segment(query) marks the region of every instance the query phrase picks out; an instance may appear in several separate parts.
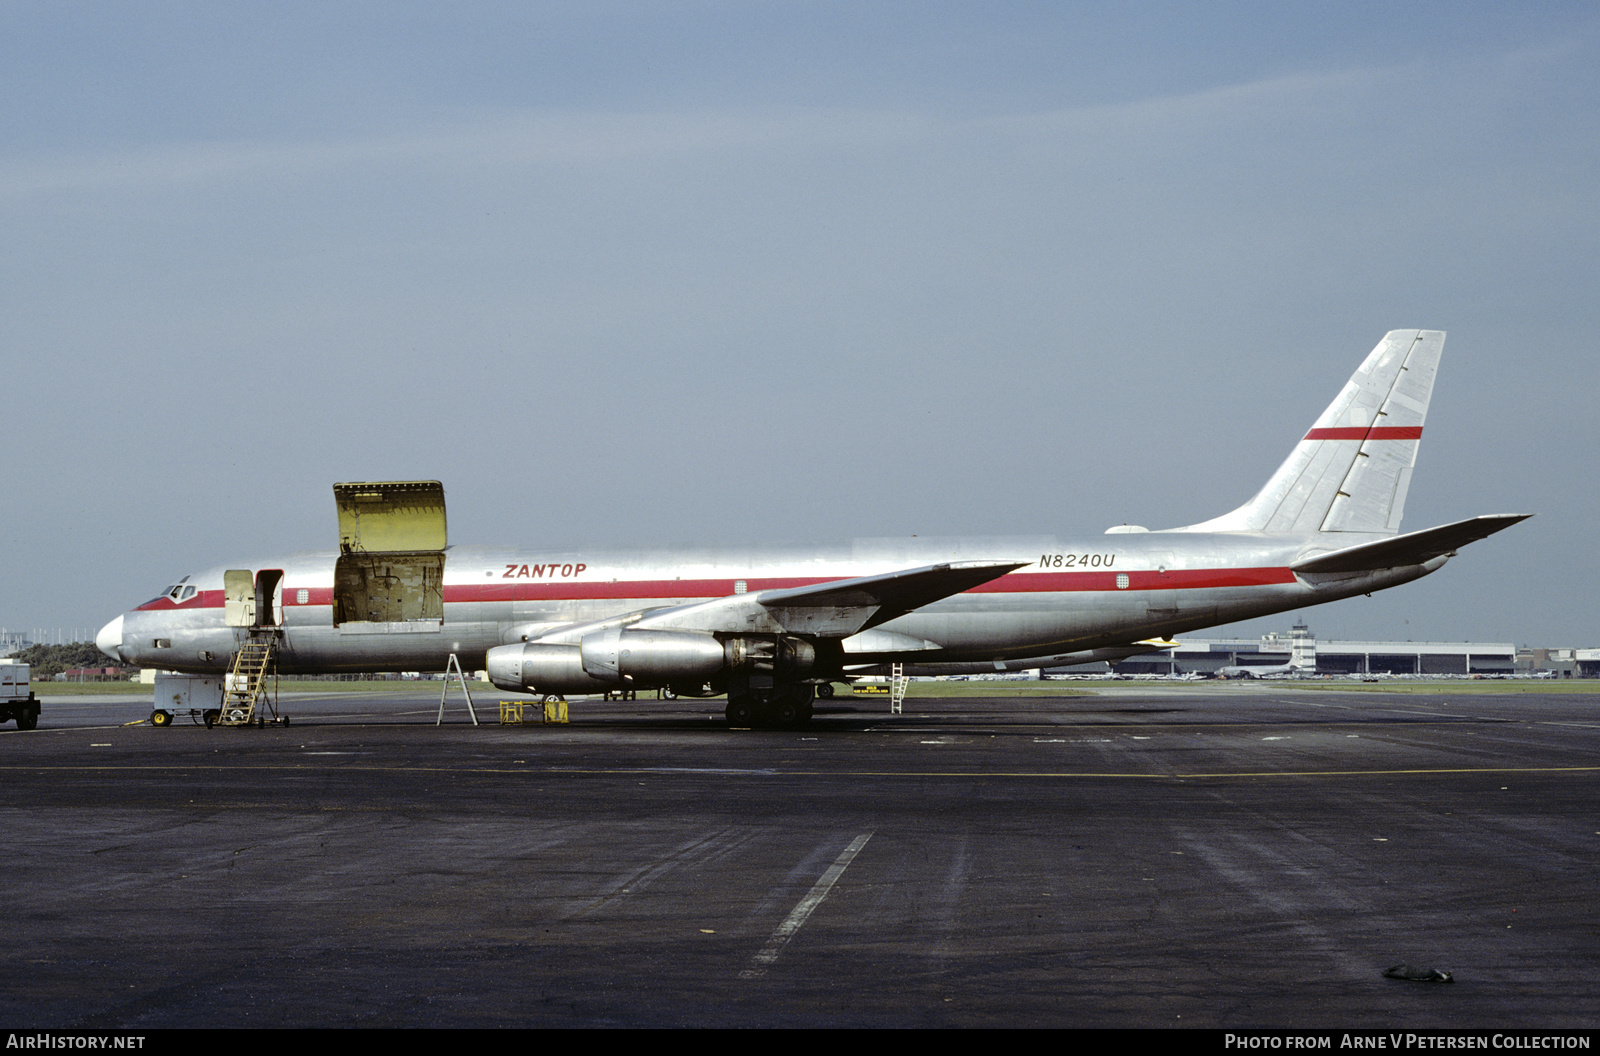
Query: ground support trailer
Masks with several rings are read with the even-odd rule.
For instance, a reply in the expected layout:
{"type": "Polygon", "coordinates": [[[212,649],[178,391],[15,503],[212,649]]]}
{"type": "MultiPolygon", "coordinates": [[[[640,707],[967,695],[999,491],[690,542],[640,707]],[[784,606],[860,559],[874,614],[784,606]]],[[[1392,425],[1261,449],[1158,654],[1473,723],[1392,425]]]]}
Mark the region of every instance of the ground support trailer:
{"type": "Polygon", "coordinates": [[[40,711],[40,702],[32,691],[30,681],[31,669],[29,664],[0,661],[0,724],[14,719],[19,730],[31,730],[36,728],[40,711]]]}

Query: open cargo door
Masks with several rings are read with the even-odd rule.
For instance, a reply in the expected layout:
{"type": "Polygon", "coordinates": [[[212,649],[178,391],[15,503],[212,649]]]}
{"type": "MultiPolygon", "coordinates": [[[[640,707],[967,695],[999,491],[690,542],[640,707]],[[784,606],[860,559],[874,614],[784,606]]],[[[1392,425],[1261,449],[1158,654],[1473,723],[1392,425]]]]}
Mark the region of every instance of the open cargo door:
{"type": "Polygon", "coordinates": [[[346,483],[333,485],[338,511],[341,555],[356,552],[440,552],[447,546],[445,502],[442,484],[437,481],[405,481],[401,482],[346,483]]]}
{"type": "Polygon", "coordinates": [[[438,632],[443,626],[442,594],[444,554],[447,543],[445,503],[442,485],[438,480],[334,484],[338,512],[340,551],[334,571],[333,624],[345,633],[438,632]]]}

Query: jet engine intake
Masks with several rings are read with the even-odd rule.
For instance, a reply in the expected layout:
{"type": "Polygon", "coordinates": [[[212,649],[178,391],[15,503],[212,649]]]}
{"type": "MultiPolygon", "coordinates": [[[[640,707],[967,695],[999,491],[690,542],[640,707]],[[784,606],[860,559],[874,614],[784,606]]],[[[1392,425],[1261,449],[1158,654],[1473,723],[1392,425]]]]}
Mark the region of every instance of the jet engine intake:
{"type": "Polygon", "coordinates": [[[621,677],[604,678],[592,676],[584,670],[580,649],[578,645],[538,643],[502,645],[487,651],[486,668],[490,681],[498,687],[506,690],[561,694],[568,693],[602,693],[626,684],[621,677]]]}

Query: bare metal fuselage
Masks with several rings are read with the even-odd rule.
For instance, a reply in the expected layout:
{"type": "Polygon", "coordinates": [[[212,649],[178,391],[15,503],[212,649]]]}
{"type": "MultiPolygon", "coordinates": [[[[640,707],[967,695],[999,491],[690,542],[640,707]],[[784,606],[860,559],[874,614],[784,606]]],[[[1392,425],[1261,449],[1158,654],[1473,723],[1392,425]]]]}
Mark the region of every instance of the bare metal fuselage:
{"type": "Polygon", "coordinates": [[[726,692],[730,723],[795,726],[810,719],[813,692],[839,677],[896,662],[922,671],[1025,668],[1131,655],[1152,639],[1388,588],[1434,571],[1460,548],[1524,519],[1520,514],[1485,515],[1402,535],[1400,522],[1444,339],[1440,331],[1398,330],[1385,335],[1260,491],[1244,505],[1203,523],[1154,532],[1127,525],[1090,540],[1020,538],[863,540],[837,548],[673,552],[533,552],[447,547],[442,484],[436,481],[336,483],[341,550],[206,572],[105,626],[96,641],[106,652],[140,665],[202,673],[224,670],[235,656],[272,655],[285,673],[445,669],[451,655],[507,690],[558,693],[665,687],[688,693],[726,692]]]}
{"type": "MultiPolygon", "coordinates": [[[[442,619],[334,624],[332,599],[335,552],[307,553],[248,565],[253,570],[282,570],[271,597],[262,599],[255,625],[277,628],[280,672],[441,671],[453,652],[467,668],[482,668],[487,649],[539,637],[560,627],[738,594],[843,580],[952,561],[1028,561],[1027,566],[843,640],[848,664],[1014,661],[1068,655],[1330,601],[1407,582],[1437,569],[1444,561],[1355,573],[1296,574],[1289,566],[1302,555],[1346,547],[1380,536],[1139,533],[1068,542],[1054,537],[874,540],[818,550],[709,550],[701,552],[558,552],[458,547],[445,550],[442,619]]],[[[190,577],[195,593],[181,602],[164,595],[123,616],[117,651],[126,662],[179,671],[220,672],[253,629],[224,623],[223,568],[190,577]]]]}

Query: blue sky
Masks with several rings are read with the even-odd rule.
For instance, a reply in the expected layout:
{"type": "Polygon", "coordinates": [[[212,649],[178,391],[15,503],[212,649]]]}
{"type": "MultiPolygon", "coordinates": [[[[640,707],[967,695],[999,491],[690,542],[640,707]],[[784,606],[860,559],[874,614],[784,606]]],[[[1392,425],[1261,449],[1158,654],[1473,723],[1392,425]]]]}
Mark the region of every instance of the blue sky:
{"type": "Polygon", "coordinates": [[[912,534],[1097,534],[1117,522],[1169,527],[1213,517],[1251,495],[1385,330],[1413,326],[1450,331],[1405,524],[1411,529],[1490,511],[1538,513],[1416,585],[1308,612],[1319,635],[1599,645],[1594,483],[1600,123],[1600,17],[1589,4],[1030,4],[1026,3],[0,4],[0,333],[15,496],[0,514],[0,626],[94,628],[185,572],[334,543],[333,481],[438,477],[446,483],[454,543],[637,547],[912,534]]]}

